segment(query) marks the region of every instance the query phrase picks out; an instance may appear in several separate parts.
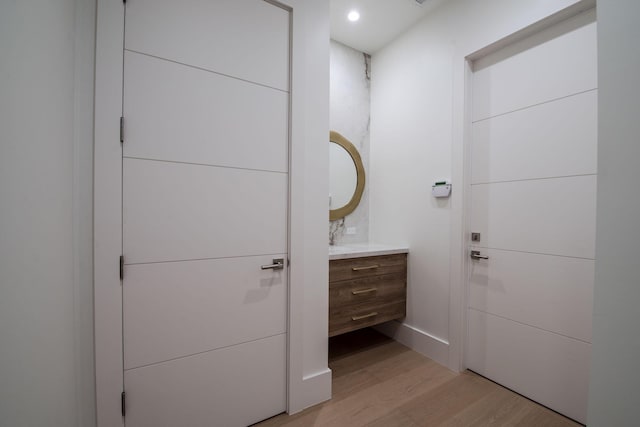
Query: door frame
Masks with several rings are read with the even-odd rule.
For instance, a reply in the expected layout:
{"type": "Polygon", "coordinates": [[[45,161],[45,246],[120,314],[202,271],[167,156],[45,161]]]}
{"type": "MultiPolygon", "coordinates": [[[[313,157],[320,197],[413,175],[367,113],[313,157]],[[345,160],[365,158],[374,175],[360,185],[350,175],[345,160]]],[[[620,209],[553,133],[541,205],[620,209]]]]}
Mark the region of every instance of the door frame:
{"type": "Polygon", "coordinates": [[[452,192],[452,219],[450,248],[449,348],[448,368],[460,373],[466,369],[465,350],[467,339],[467,310],[469,286],[468,281],[471,262],[468,253],[471,229],[470,224],[471,172],[471,146],[473,62],[479,59],[573,17],[596,8],[596,0],[581,0],[500,39],[487,44],[480,48],[470,49],[458,48],[454,61],[454,78],[453,103],[458,107],[453,109],[453,145],[452,178],[454,182],[460,182],[459,191],[452,192]]]}
{"type": "MultiPolygon", "coordinates": [[[[331,393],[331,373],[326,364],[326,344],[328,315],[328,291],[314,296],[322,283],[328,283],[328,264],[326,260],[326,209],[322,210],[328,191],[328,156],[325,156],[329,125],[328,96],[328,57],[329,45],[327,1],[310,5],[304,0],[264,0],[275,5],[290,10],[290,81],[288,246],[290,259],[287,334],[287,412],[292,413],[329,398],[331,393]],[[325,353],[309,356],[309,348],[325,353]],[[316,259],[323,252],[324,258],[316,259]]],[[[119,274],[119,258],[122,253],[122,151],[119,122],[122,112],[123,92],[124,2],[115,0],[97,0],[94,133],[94,314],[97,426],[124,426],[124,419],[121,414],[121,394],[124,390],[122,311],[122,289],[119,274]]]]}

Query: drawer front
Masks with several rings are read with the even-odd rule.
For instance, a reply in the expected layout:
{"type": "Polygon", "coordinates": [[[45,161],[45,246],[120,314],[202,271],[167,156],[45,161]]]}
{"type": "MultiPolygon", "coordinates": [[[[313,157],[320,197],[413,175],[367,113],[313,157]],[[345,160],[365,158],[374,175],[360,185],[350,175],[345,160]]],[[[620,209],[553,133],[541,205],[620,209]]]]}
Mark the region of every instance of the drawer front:
{"type": "Polygon", "coordinates": [[[406,274],[406,254],[396,254],[391,255],[335,260],[331,260],[329,264],[329,281],[334,282],[372,276],[403,272],[406,274]]]}
{"type": "Polygon", "coordinates": [[[406,274],[402,272],[383,275],[330,283],[329,290],[329,297],[330,311],[343,307],[366,303],[370,303],[381,304],[394,302],[406,299],[406,274]]]}
{"type": "Polygon", "coordinates": [[[404,317],[406,314],[406,302],[404,300],[389,304],[375,305],[371,304],[342,307],[334,310],[330,310],[329,317],[329,337],[337,335],[358,329],[375,325],[384,322],[404,317]]]}

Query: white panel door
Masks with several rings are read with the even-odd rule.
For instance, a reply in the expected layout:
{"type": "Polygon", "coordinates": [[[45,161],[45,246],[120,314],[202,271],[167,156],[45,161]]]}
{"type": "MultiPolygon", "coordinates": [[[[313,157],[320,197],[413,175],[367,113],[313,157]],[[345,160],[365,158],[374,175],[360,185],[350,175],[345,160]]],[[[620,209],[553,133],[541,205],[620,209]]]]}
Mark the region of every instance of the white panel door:
{"type": "Polygon", "coordinates": [[[180,1],[138,0],[126,3],[124,62],[123,225],[124,276],[123,280],[124,374],[127,426],[246,426],[286,410],[286,326],[288,283],[288,246],[289,12],[263,0],[180,1]],[[283,260],[283,268],[261,268],[272,266],[277,259],[283,260]]]}
{"type": "Polygon", "coordinates": [[[480,257],[471,258],[468,285],[468,332],[465,358],[467,367],[559,412],[584,423],[586,418],[590,353],[595,243],[597,116],[596,24],[594,11],[588,11],[476,61],[473,65],[472,91],[470,233],[479,233],[480,241],[471,241],[469,252],[476,251],[480,257]]]}

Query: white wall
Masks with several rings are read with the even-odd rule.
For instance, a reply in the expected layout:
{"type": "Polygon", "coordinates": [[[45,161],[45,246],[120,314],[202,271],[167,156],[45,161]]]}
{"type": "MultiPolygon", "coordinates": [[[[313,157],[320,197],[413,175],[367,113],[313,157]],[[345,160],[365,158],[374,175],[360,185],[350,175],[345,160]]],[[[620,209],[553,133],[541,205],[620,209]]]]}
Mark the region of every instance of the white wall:
{"type": "Polygon", "coordinates": [[[0,426],[90,426],[95,424],[93,357],[92,264],[92,167],[93,67],[95,0],[34,0],[5,2],[0,5],[0,116],[1,139],[0,156],[0,426]]]}
{"type": "Polygon", "coordinates": [[[640,31],[637,18],[640,14],[640,3],[635,0],[598,0],[599,82],[599,117],[598,186],[595,302],[593,324],[593,342],[588,421],[589,426],[627,426],[638,424],[638,405],[640,401],[638,361],[640,357],[640,335],[637,330],[640,323],[640,276],[638,266],[640,250],[640,198],[638,188],[640,177],[638,162],[640,158],[640,122],[637,115],[640,110],[640,52],[637,47],[640,31]]]}
{"type": "Polygon", "coordinates": [[[297,63],[299,74],[293,76],[292,155],[291,175],[292,185],[291,227],[292,237],[291,245],[290,346],[302,346],[301,353],[290,359],[289,396],[289,412],[296,412],[331,397],[331,372],[327,366],[328,344],[328,272],[327,249],[328,142],[329,124],[329,0],[285,0],[294,4],[294,47],[292,55],[295,68],[297,63]]]}
{"type": "Polygon", "coordinates": [[[362,159],[365,172],[365,188],[359,205],[353,212],[345,217],[343,226],[335,235],[335,244],[363,243],[368,242],[369,224],[369,187],[366,182],[369,173],[370,117],[370,56],[331,39],[330,48],[330,129],[338,132],[350,141],[358,150],[362,159]],[[346,228],[355,228],[355,234],[346,234],[346,228]]]}
{"type": "Polygon", "coordinates": [[[577,2],[573,0],[484,0],[450,0],[372,57],[370,184],[370,235],[372,242],[409,244],[408,314],[403,326],[385,330],[407,344],[455,370],[461,367],[459,358],[462,335],[462,325],[459,306],[462,299],[462,210],[462,131],[464,123],[465,57],[474,52],[577,2]],[[430,193],[432,182],[451,178],[454,190],[450,199],[434,199],[430,193]]]}

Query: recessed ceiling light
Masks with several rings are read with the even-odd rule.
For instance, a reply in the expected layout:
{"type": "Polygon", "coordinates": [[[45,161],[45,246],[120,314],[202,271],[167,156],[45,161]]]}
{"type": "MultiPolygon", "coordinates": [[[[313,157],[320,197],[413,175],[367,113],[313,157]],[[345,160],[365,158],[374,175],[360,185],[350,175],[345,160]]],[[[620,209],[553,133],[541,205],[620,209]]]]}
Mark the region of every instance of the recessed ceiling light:
{"type": "Polygon", "coordinates": [[[350,11],[347,17],[351,22],[355,22],[359,20],[360,16],[359,12],[355,11],[357,10],[354,10],[350,11]]]}

